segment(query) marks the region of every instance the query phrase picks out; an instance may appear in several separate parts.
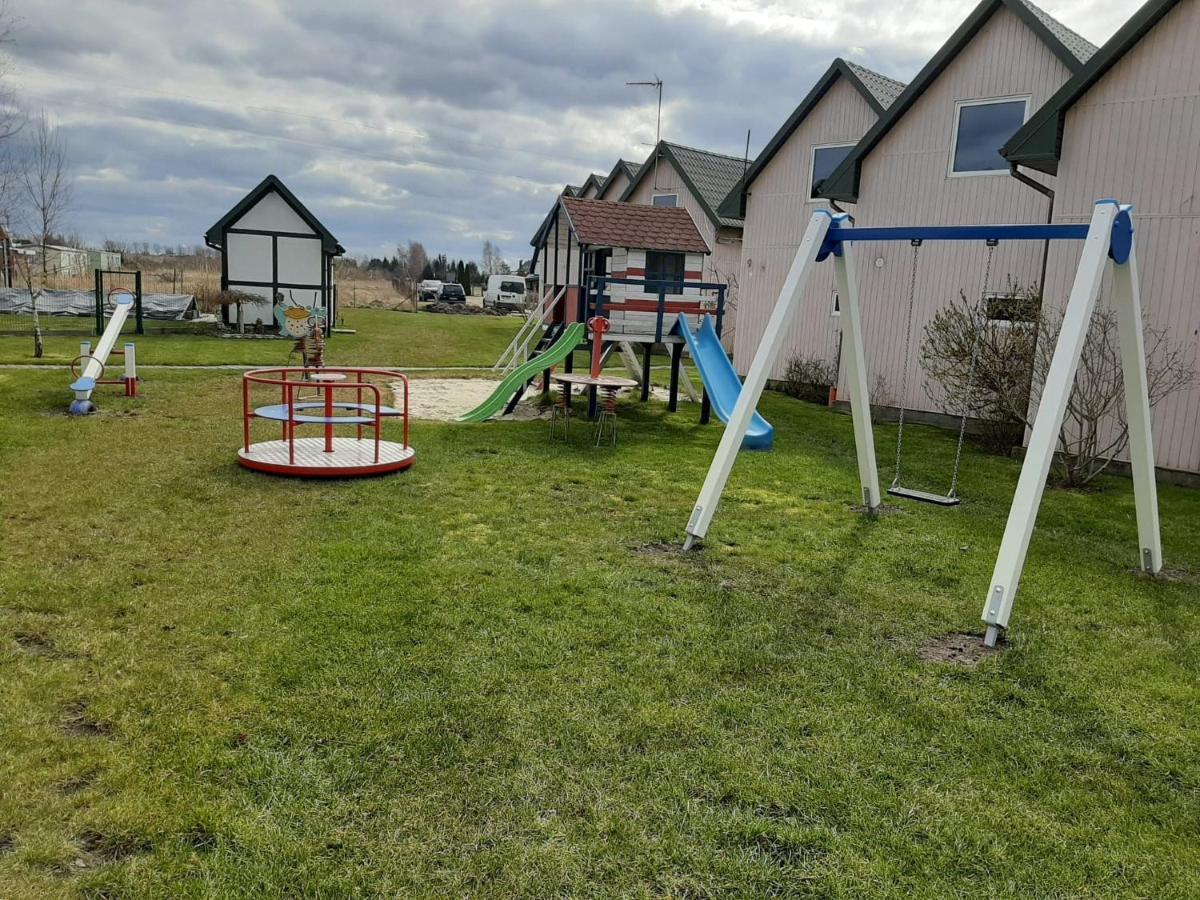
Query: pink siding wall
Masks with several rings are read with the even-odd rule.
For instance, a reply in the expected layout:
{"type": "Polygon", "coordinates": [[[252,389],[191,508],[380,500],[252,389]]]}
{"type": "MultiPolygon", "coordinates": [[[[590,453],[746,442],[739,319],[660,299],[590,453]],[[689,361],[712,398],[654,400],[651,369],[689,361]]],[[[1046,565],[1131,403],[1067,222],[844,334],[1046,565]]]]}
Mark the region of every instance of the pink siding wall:
{"type": "Polygon", "coordinates": [[[619,171],[605,186],[604,191],[597,195],[597,199],[616,201],[620,198],[629,185],[630,181],[623,171],[619,171]]]}
{"type": "MultiPolygon", "coordinates": [[[[870,154],[863,165],[855,224],[868,225],[984,223],[988,222],[1033,223],[1046,221],[1048,199],[1010,177],[1005,173],[951,178],[948,174],[957,100],[1028,95],[1032,114],[1069,76],[1069,71],[1016,15],[1002,7],[870,154]]],[[[912,248],[907,244],[859,244],[854,247],[862,297],[867,364],[872,385],[883,379],[872,400],[886,404],[899,403],[904,371],[908,371],[907,405],[912,408],[958,413],[929,398],[917,356],[923,328],[935,312],[963,292],[977,300],[982,288],[986,248],[975,244],[926,244],[921,250],[910,355],[904,359],[906,318],[912,248]]],[[[1003,290],[1008,277],[1028,286],[1040,277],[1041,245],[1010,245],[997,247],[989,287],[1003,290]]]]}
{"type": "MultiPolygon", "coordinates": [[[[1186,0],[1172,10],[1083,97],[1068,112],[1056,189],[1055,222],[1088,222],[1096,198],[1111,197],[1133,204],[1144,317],[1149,325],[1169,328],[1173,339],[1193,345],[1193,364],[1200,327],[1200,196],[1200,23],[1200,3],[1186,0]]],[[[1200,472],[1200,386],[1162,402],[1152,413],[1157,465],[1200,472]]],[[[1053,247],[1047,273],[1046,302],[1061,306],[1068,294],[1078,259],[1078,247],[1053,247]]]]}
{"type": "MultiPolygon", "coordinates": [[[[744,375],[762,338],[768,320],[813,209],[825,207],[825,201],[810,200],[812,146],[856,142],[875,121],[875,112],[851,85],[839,78],[755,180],[749,192],[738,281],[738,323],[734,336],[734,360],[739,372],[744,375]]],[[[835,361],[837,353],[839,320],[830,315],[833,290],[833,267],[822,265],[815,271],[806,302],[792,323],[785,347],[770,377],[781,378],[789,358],[798,354],[835,361]]]]}

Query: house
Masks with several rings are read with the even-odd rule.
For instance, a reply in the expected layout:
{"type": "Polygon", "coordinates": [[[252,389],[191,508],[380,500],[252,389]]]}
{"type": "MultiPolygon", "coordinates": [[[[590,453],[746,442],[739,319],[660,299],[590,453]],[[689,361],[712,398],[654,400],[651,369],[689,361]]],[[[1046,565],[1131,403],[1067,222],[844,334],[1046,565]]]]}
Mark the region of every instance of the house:
{"type": "Polygon", "coordinates": [[[87,275],[90,271],[87,251],[79,248],[62,245],[46,244],[33,240],[17,240],[12,243],[11,248],[15,255],[39,260],[31,265],[40,270],[43,266],[46,273],[51,276],[80,277],[87,275]]]}
{"type": "MultiPolygon", "coordinates": [[[[260,322],[268,328],[276,328],[275,307],[279,305],[321,309],[326,313],[327,329],[332,327],[336,313],[336,289],[334,285],[333,259],[346,252],[336,239],[275,175],[268,175],[205,233],[206,245],[221,252],[221,290],[236,290],[258,296],[260,301],[243,305],[241,313],[245,324],[260,322]]],[[[223,313],[227,325],[238,313],[226,306],[223,313]]]]}
{"type": "MultiPolygon", "coordinates": [[[[905,84],[850,62],[836,58],[745,172],[717,209],[721,216],[744,219],[738,294],[738,325],[734,338],[733,357],[743,373],[754,355],[813,210],[827,204],[816,196],[815,186],[834,170],[878,117],[883,114],[903,89],[905,84]]],[[[820,267],[814,272],[810,294],[831,300],[807,304],[791,324],[785,350],[772,377],[781,378],[788,358],[795,356],[836,359],[839,344],[832,267],[820,267]]]]}
{"type": "MultiPolygon", "coordinates": [[[[1010,164],[1034,175],[1053,175],[1052,220],[1061,223],[1088,222],[1095,198],[1110,197],[1133,203],[1144,319],[1152,326],[1167,329],[1171,338],[1194,346],[1200,322],[1196,285],[1200,283],[1200,155],[1200,60],[1200,3],[1195,0],[1148,0],[1075,76],[1054,93],[1004,145],[1002,152],[1010,164]]],[[[1200,472],[1200,385],[1164,399],[1153,411],[1156,463],[1163,468],[1200,472]]],[[[1052,246],[1047,261],[1045,298],[1049,304],[1066,298],[1078,258],[1078,248],[1052,246]]]]}
{"type": "Polygon", "coordinates": [[[604,186],[605,180],[605,176],[591,172],[576,195],[583,199],[594,199],[598,197],[604,186]]]}
{"type": "Polygon", "coordinates": [[[632,281],[606,285],[603,311],[610,319],[613,335],[634,343],[661,343],[674,322],[674,315],[659,316],[657,282],[669,282],[673,287],[663,295],[667,313],[725,312],[713,289],[699,289],[711,248],[687,209],[574,198],[561,195],[549,216],[550,225],[535,236],[531,268],[547,286],[546,299],[553,304],[548,322],[584,321],[594,313],[596,297],[589,292],[593,275],[632,281]]]}
{"type": "Polygon", "coordinates": [[[621,202],[668,207],[675,206],[685,208],[691,213],[706,241],[713,249],[705,264],[703,280],[730,284],[731,294],[735,293],[741,253],[743,221],[740,215],[720,215],[717,209],[731,190],[741,181],[746,171],[746,161],[741,158],[693,148],[663,140],[659,142],[620,197],[621,202]]]}
{"type": "Polygon", "coordinates": [[[97,269],[109,271],[114,270],[119,270],[122,264],[122,255],[120,252],[101,249],[87,251],[88,257],[88,265],[93,270],[97,269]]]}
{"type": "Polygon", "coordinates": [[[597,194],[595,199],[618,201],[638,174],[639,164],[619,159],[604,181],[603,185],[597,194]]]}
{"type": "MultiPolygon", "coordinates": [[[[1026,0],[982,0],[818,189],[819,195],[840,204],[853,203],[856,226],[1003,222],[1038,223],[1047,221],[1049,203],[1038,178],[1014,179],[998,150],[1028,117],[1084,66],[1098,48],[1026,0]]],[[[921,333],[933,314],[963,294],[976,299],[983,292],[1005,290],[1009,281],[1026,286],[1040,282],[1043,247],[1032,243],[1002,245],[994,249],[988,285],[983,284],[988,250],[985,246],[930,243],[924,247],[866,242],[855,248],[864,315],[865,361],[874,381],[872,399],[882,405],[903,404],[931,422],[950,410],[928,395],[918,360],[921,333]],[[910,328],[909,294],[913,297],[910,328]]]]}

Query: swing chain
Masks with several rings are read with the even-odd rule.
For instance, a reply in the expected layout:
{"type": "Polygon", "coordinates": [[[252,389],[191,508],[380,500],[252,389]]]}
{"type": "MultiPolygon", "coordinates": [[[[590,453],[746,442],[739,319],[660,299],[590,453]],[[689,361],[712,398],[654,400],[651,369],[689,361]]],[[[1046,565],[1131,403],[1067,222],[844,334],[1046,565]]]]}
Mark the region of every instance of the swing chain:
{"type": "MultiPolygon", "coordinates": [[[[948,496],[952,498],[956,497],[956,491],[965,439],[965,431],[970,410],[971,392],[973,386],[979,351],[981,336],[977,334],[972,349],[972,354],[967,375],[967,380],[956,450],[948,496]]],[[[999,242],[995,239],[988,239],[985,270],[981,292],[979,310],[986,310],[987,295],[995,248],[999,242]]]]}
{"type": "Polygon", "coordinates": [[[912,239],[911,244],[913,249],[906,325],[902,380],[899,399],[897,442],[894,476],[890,486],[895,487],[900,483],[903,438],[908,380],[908,368],[910,359],[918,260],[922,239],[912,239]]]}

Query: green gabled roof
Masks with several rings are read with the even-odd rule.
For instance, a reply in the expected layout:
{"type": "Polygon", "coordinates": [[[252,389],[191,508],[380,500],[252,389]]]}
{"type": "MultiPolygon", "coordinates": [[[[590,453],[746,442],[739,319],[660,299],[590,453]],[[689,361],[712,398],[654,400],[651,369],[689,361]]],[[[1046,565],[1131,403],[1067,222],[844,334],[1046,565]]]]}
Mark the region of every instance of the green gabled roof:
{"type": "Polygon", "coordinates": [[[745,173],[746,163],[742,158],[698,149],[661,140],[621,196],[620,201],[627,201],[643,179],[654,170],[654,159],[660,155],[675,167],[688,190],[696,197],[705,213],[714,225],[740,228],[744,224],[741,216],[723,216],[716,211],[731,189],[740,182],[745,173]]]}
{"type": "Polygon", "coordinates": [[[602,191],[607,179],[605,176],[595,173],[591,173],[583,183],[578,192],[580,196],[588,189],[589,185],[595,185],[597,192],[602,191]]]}
{"type": "Polygon", "coordinates": [[[1072,74],[1079,73],[1098,48],[1027,0],[982,0],[859,142],[842,163],[818,188],[817,194],[823,198],[852,202],[857,201],[862,164],[867,156],[979,32],[995,12],[1004,7],[1020,18],[1072,74]]]}
{"type": "Polygon", "coordinates": [[[1011,162],[1056,176],[1061,154],[1066,115],[1071,106],[1089,90],[1172,9],[1178,4],[1178,0],[1149,0],[1091,57],[1083,68],[1063,85],[1009,140],[999,152],[1011,162]]]}
{"type": "Polygon", "coordinates": [[[619,159],[613,167],[608,176],[606,177],[602,191],[607,190],[610,185],[614,184],[618,174],[624,173],[629,182],[632,182],[637,176],[640,166],[638,163],[633,163],[623,159],[619,159]]]}
{"type": "Polygon", "coordinates": [[[903,83],[840,58],[835,58],[829,67],[752,163],[746,173],[721,202],[718,208],[719,215],[731,217],[745,217],[745,196],[748,188],[833,86],[839,78],[845,78],[874,110],[877,116],[883,114],[905,87],[903,83]]]}

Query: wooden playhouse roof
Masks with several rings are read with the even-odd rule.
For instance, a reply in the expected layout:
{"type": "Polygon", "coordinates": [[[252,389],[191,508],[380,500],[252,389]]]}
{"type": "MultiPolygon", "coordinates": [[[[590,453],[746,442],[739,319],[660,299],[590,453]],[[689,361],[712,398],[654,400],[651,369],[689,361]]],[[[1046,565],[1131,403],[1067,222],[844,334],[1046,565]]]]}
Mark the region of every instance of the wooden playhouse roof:
{"type": "Polygon", "coordinates": [[[580,244],[604,247],[620,247],[662,251],[711,253],[711,249],[704,240],[688,210],[682,207],[663,207],[610,201],[578,199],[564,196],[559,201],[580,244]]]}

